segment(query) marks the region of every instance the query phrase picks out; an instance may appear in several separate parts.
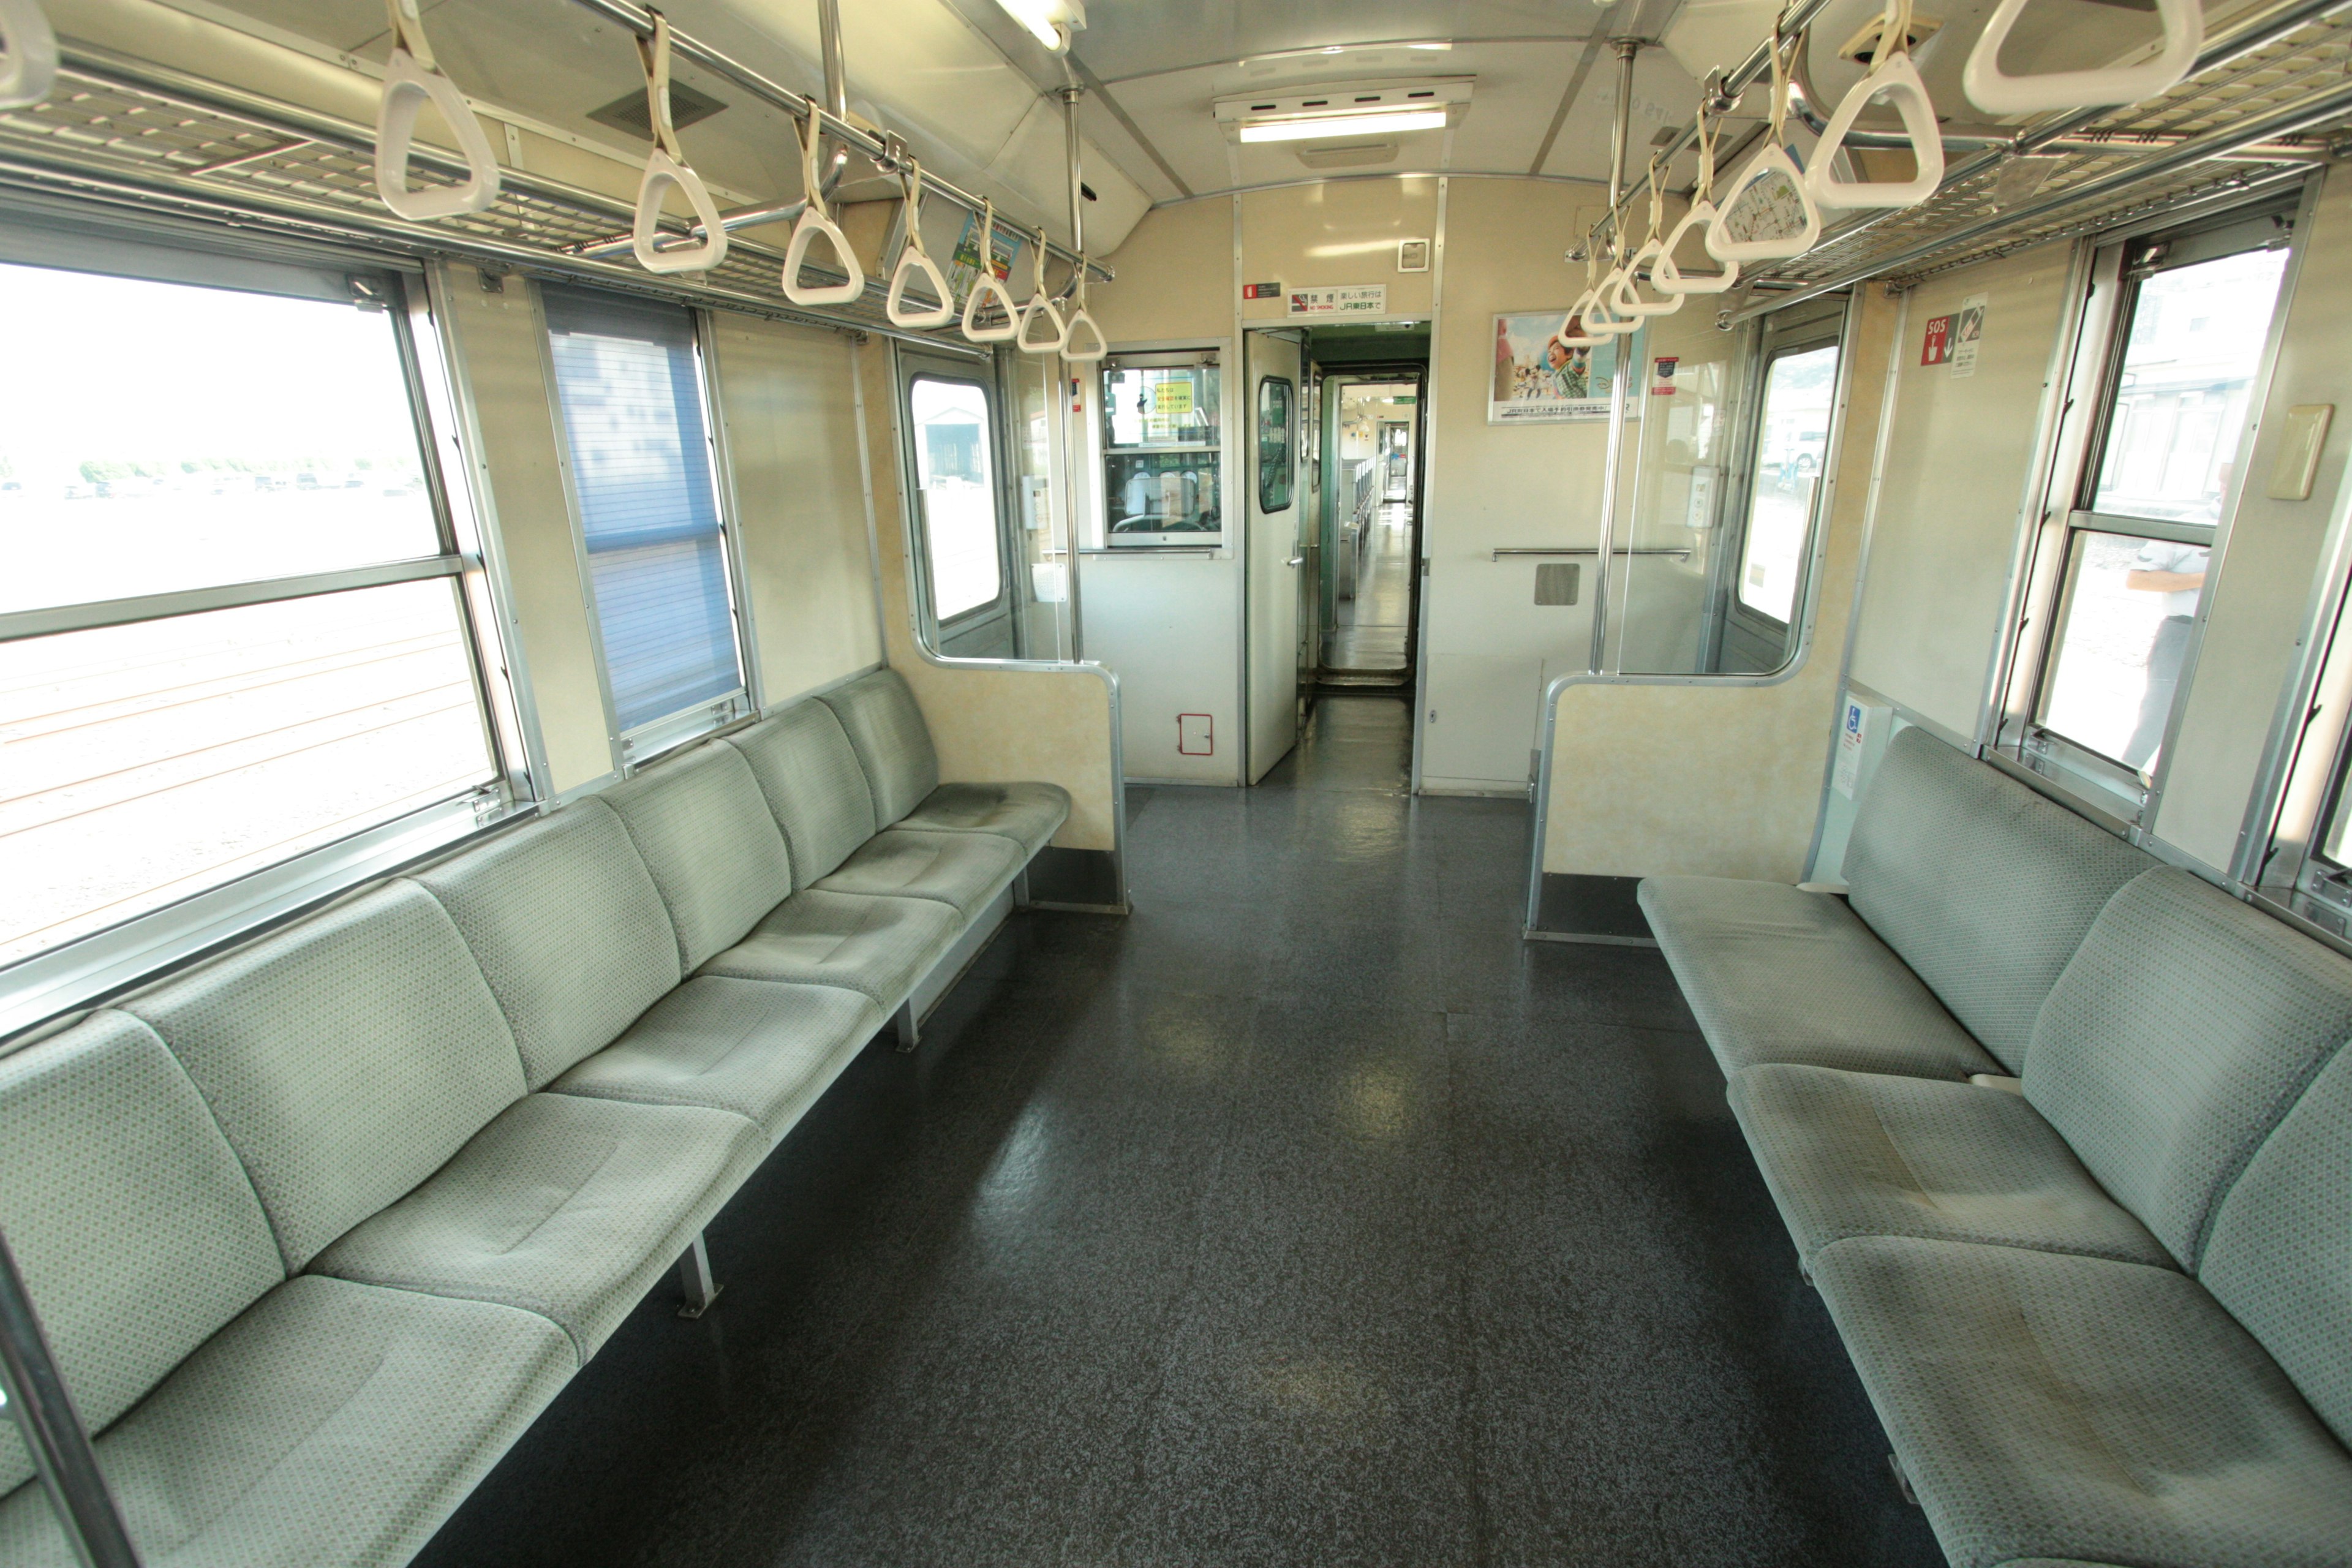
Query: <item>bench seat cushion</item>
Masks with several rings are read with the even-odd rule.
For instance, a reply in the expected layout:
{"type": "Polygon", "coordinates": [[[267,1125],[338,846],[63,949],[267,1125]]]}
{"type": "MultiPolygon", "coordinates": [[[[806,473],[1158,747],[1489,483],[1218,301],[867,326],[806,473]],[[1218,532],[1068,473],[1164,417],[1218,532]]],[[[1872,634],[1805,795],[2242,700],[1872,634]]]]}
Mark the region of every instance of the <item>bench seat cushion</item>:
{"type": "Polygon", "coordinates": [[[1843,1069],[1954,1079],[2002,1070],[1901,961],[1837,898],[1769,882],[1680,876],[1643,879],[1638,900],[1726,1076],[1759,1062],[1797,1062],[1843,1069]]]}
{"type": "MultiPolygon", "coordinates": [[[[546,1319],[511,1308],[304,1276],[278,1287],[215,1335],[95,1444],[142,1562],[157,1568],[374,1568],[407,1563],[570,1377],[576,1362],[567,1337],[546,1319]]],[[[37,1483],[26,1483],[0,1504],[0,1559],[16,1568],[68,1568],[74,1561],[37,1483]]]]}
{"type": "Polygon", "coordinates": [[[2352,1462],[2278,1366],[2194,1279],[2171,1269],[2028,1249],[1895,1237],[1861,1237],[1837,1242],[1814,1256],[1812,1273],[1937,1538],[1957,1568],[1987,1568],[2034,1558],[2221,1568],[2319,1568],[2344,1563],[2352,1534],[2352,1462]]]}
{"type": "Polygon", "coordinates": [[[1069,816],[1070,799],[1067,791],[1053,784],[1015,782],[996,784],[950,783],[940,784],[895,826],[906,830],[992,834],[1010,838],[1021,847],[1024,861],[1045,847],[1069,816]]]}
{"type": "Polygon", "coordinates": [[[638,1104],[575,1095],[541,1093],[525,1097],[485,1128],[425,1183],[328,1247],[312,1264],[314,1271],[362,1282],[516,1306],[552,1320],[568,1332],[584,1363],[764,1156],[770,1144],[760,1128],[740,1115],[697,1107],[638,1104]]]}
{"type": "Polygon", "coordinates": [[[837,869],[814,884],[817,889],[842,893],[923,898],[944,903],[970,918],[1013,879],[1024,860],[1013,840],[989,834],[922,832],[895,829],[873,837],[837,869]]]}
{"type": "Polygon", "coordinates": [[[735,1112],[761,1125],[772,1144],[783,1135],[879,1028],[885,1016],[874,999],[855,990],[705,975],[694,977],[655,1006],[610,1047],[586,1058],[550,1087],[555,1091],[648,1104],[695,1105],[735,1112]]]}
{"type": "Polygon", "coordinates": [[[887,1012],[894,1010],[910,995],[917,982],[950,949],[966,924],[953,907],[933,900],[861,895],[809,889],[781,904],[740,943],[710,959],[703,973],[742,978],[849,988],[869,996],[887,1012]]]}
{"type": "Polygon", "coordinates": [[[1733,1078],[1727,1096],[1801,1257],[1853,1236],[1905,1236],[2042,1248],[2170,1267],[2173,1260],[2155,1237],[2102,1190],[2058,1135],[2020,1096],[1997,1088],[1784,1064],[1762,1064],[1733,1078]]]}

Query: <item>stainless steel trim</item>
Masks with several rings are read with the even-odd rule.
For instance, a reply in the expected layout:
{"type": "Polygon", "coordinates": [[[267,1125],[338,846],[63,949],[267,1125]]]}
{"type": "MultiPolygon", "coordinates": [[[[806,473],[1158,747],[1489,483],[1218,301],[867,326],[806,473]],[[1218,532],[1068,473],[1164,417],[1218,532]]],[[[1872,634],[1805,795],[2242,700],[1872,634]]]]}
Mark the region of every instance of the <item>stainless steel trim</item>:
{"type": "Polygon", "coordinates": [[[1438,424],[1427,393],[1437,369],[1442,344],[1451,175],[1438,179],[1436,216],[1433,238],[1430,339],[1418,407],[1420,440],[1417,530],[1420,539],[1413,633],[1414,695],[1412,713],[1409,793],[1418,796],[1423,790],[1429,669],[1432,661],[1430,626],[1432,609],[1431,576],[1435,523],[1433,500],[1438,424]]]}
{"type": "Polygon", "coordinates": [[[706,439],[721,531],[724,565],[730,580],[730,607],[734,618],[741,696],[750,711],[757,714],[766,707],[757,616],[754,612],[740,524],[740,508],[734,473],[728,422],[718,383],[719,339],[714,315],[709,310],[695,310],[694,319],[699,388],[706,426],[706,439]]]}
{"type": "MultiPolygon", "coordinates": [[[[1600,552],[1599,546],[1576,547],[1496,547],[1490,552],[1490,560],[1498,561],[1509,557],[1593,556],[1600,552]]],[[[1690,549],[1654,547],[1613,547],[1610,552],[1616,556],[1653,556],[1688,559],[1693,552],[1690,549]]]]}
{"type": "Polygon", "coordinates": [[[431,578],[458,576],[471,564],[465,556],[451,553],[343,570],[0,614],[0,642],[110,626],[431,578]]]}
{"type": "Polygon", "coordinates": [[[0,1386],[67,1542],[85,1568],[137,1568],[139,1560],[120,1510],[109,1488],[82,1421],[74,1405],[10,1248],[0,1237],[0,1386]]]}
{"type": "MultiPolygon", "coordinates": [[[[2199,546],[2216,546],[2221,525],[2141,518],[2122,514],[2108,514],[2077,509],[2067,513],[2066,521],[2069,528],[2135,537],[2148,538],[2199,546]]],[[[2249,401],[2258,409],[2262,399],[2259,394],[2249,401]]]]}

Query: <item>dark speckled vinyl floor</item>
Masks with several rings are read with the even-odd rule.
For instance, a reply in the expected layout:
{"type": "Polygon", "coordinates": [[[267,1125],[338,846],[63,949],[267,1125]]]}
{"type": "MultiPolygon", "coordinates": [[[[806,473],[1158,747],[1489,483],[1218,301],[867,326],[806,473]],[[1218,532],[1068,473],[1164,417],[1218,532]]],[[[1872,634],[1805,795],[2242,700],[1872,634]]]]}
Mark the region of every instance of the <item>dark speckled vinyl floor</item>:
{"type": "Polygon", "coordinates": [[[1324,698],[1301,748],[1256,790],[1138,789],[1130,794],[1131,919],[1021,913],[941,1009],[912,1057],[878,1041],[843,1077],[708,1232],[726,1294],[700,1322],[681,1321],[667,1291],[650,1297],[434,1540],[425,1564],[979,1568],[982,1565],[1933,1564],[1941,1559],[1920,1515],[1895,1497],[1877,1426],[1743,1147],[1712,1061],[1663,963],[1650,951],[1522,942],[1517,932],[1528,826],[1523,805],[1404,795],[1405,708],[1392,700],[1324,698]]]}

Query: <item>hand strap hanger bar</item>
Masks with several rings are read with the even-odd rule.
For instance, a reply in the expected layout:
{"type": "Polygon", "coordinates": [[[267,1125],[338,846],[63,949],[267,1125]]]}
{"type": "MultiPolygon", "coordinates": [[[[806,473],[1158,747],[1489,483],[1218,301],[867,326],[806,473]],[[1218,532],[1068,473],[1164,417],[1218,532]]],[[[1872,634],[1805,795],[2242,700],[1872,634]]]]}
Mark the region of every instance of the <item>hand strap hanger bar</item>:
{"type": "Polygon", "coordinates": [[[43,100],[51,89],[59,60],[55,35],[37,0],[0,0],[0,110],[26,107],[43,100]]]}
{"type": "Polygon", "coordinates": [[[686,161],[677,137],[669,102],[671,37],[667,17],[655,11],[651,36],[635,40],[647,88],[649,120],[656,144],[641,181],[632,236],[633,249],[639,265],[660,275],[711,269],[724,261],[729,245],[728,234],[704,183],[686,161]],[[701,220],[702,244],[656,248],[664,191],[672,186],[682,192],[701,220]]]}
{"type": "MultiPolygon", "coordinates": [[[[439,69],[422,23],[417,0],[386,0],[393,47],[383,79],[376,128],[374,165],[379,196],[395,215],[415,222],[482,211],[495,204],[500,193],[501,173],[480,124],[455,83],[439,69]],[[436,108],[457,139],[468,168],[468,180],[456,186],[410,189],[407,175],[417,118],[427,100],[436,108]]],[[[18,0],[0,0],[1,6],[18,0]]]]}
{"type": "MultiPolygon", "coordinates": [[[[865,156],[887,173],[898,174],[902,162],[880,137],[683,31],[668,29],[671,46],[679,57],[731,81],[754,97],[803,122],[813,115],[822,118],[824,132],[843,147],[865,156]]],[[[634,0],[572,0],[574,5],[630,30],[643,40],[652,38],[659,14],[634,0]]],[[[976,216],[982,211],[983,198],[927,172],[919,176],[930,194],[976,216]]],[[[739,218],[733,227],[776,220],[772,209],[758,209],[761,216],[739,218]]],[[[1097,261],[1089,263],[1097,280],[1110,281],[1116,274],[1097,261]]],[[[1055,245],[1052,252],[1066,260],[1076,261],[1076,252],[1055,245]]],[[[1805,0],[1810,5],[1828,0],[1805,0]]]]}

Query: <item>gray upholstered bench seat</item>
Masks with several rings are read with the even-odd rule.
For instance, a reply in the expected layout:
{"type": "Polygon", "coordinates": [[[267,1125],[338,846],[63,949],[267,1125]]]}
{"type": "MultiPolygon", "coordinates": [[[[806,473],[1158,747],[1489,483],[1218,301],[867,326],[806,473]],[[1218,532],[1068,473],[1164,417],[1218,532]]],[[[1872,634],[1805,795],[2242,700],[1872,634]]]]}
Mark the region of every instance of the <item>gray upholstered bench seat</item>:
{"type": "Polygon", "coordinates": [[[2156,860],[1916,727],[1896,734],[1862,802],[1845,857],[1846,901],[1779,884],[1690,878],[1646,878],[1638,893],[1650,924],[1727,1076],[1758,1062],[1785,1062],[1936,1078],[2019,1072],[2042,1003],[2106,900],[2156,860]]]}
{"type": "MultiPolygon", "coordinates": [[[[304,1568],[310,1564],[404,1563],[575,1371],[579,1353],[558,1325],[527,1310],[289,1273],[249,1175],[181,1064],[142,1022],[103,1010],[63,1034],[0,1059],[0,1221],[43,1320],[45,1331],[145,1562],[187,1568],[304,1568]]],[[[0,1505],[0,1563],[62,1566],[73,1560],[11,1422],[0,1421],[0,1486],[16,1489],[0,1505]]]]}
{"type": "Polygon", "coordinates": [[[942,783],[929,792],[891,830],[948,832],[1002,836],[1020,846],[1027,858],[1044,848],[1068,816],[1071,797],[1058,785],[1038,783],[942,783]]]}
{"type": "MultiPolygon", "coordinates": [[[[966,821],[937,831],[888,826],[875,797],[927,777],[916,805],[940,789],[928,732],[903,681],[886,670],[834,695],[866,717],[866,752],[855,750],[828,701],[812,700],[184,973],[0,1059],[0,1219],[145,1562],[179,1568],[403,1563],[698,1237],[701,1228],[877,1031],[1010,905],[1010,887],[1068,810],[1051,786],[977,786],[945,797],[966,821]]],[[[1,1564],[64,1563],[67,1548],[10,1424],[0,1420],[1,1564]]]]}
{"type": "Polygon", "coordinates": [[[1840,898],[1781,884],[1701,877],[1655,877],[1642,881],[1638,897],[1652,929],[1727,1077],[1754,1063],[1804,1061],[1825,1067],[1954,1079],[2006,1071],[1953,1017],[1927,986],[1840,898]]]}
{"type": "Polygon", "coordinates": [[[2193,1267],[2215,1204],[2314,1073],[2352,1036],[2352,963],[2180,870],[2158,867],[2127,884],[2101,913],[2042,1007],[2017,1093],[1969,1084],[1924,1082],[1776,1064],[1744,1069],[1730,1083],[1730,1100],[1801,1256],[1850,1236],[1903,1236],[2048,1248],[2168,1267],[2193,1267]]]}
{"type": "Polygon", "coordinates": [[[1057,785],[1036,783],[942,783],[929,732],[904,678],[886,668],[820,698],[835,716],[871,785],[876,824],[883,829],[984,834],[1009,838],[1021,847],[1024,862],[1044,848],[1068,816],[1071,797],[1057,785]]]}

